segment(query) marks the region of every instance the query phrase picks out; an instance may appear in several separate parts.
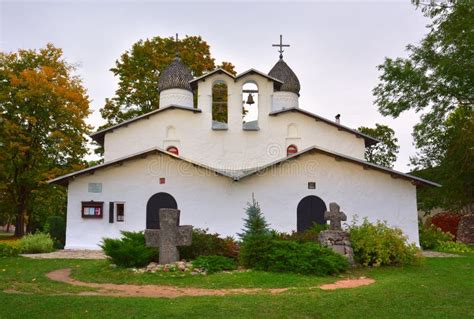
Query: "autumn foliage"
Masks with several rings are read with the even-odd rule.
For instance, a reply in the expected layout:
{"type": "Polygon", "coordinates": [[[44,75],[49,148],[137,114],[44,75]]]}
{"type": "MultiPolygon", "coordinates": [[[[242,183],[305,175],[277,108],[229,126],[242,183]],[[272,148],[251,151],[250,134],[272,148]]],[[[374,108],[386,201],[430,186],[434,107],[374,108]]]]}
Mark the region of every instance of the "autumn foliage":
{"type": "Polygon", "coordinates": [[[46,183],[51,178],[78,168],[82,166],[82,158],[87,153],[85,135],[90,130],[84,120],[89,115],[89,100],[81,81],[74,73],[75,69],[62,58],[62,50],[50,44],[39,50],[21,50],[11,53],[0,52],[0,207],[1,214],[8,214],[16,219],[16,235],[22,236],[25,222],[34,220],[33,212],[39,209],[52,210],[65,205],[64,191],[46,183]]]}
{"type": "Polygon", "coordinates": [[[462,216],[461,214],[449,212],[445,212],[438,214],[434,215],[431,219],[431,223],[442,230],[442,231],[451,233],[454,236],[456,236],[459,222],[462,216]]]}
{"type": "Polygon", "coordinates": [[[171,37],[161,37],[157,36],[150,39],[140,40],[132,45],[131,49],[124,52],[111,70],[118,79],[118,86],[114,97],[106,99],[105,105],[101,110],[101,115],[107,122],[106,127],[154,110],[159,108],[159,93],[157,89],[157,85],[160,75],[176,56],[177,50],[182,61],[190,70],[193,76],[197,77],[218,67],[222,68],[235,75],[234,66],[229,62],[223,62],[218,66],[211,54],[209,44],[199,36],[187,36],[179,40],[177,45],[175,38],[171,37]]]}

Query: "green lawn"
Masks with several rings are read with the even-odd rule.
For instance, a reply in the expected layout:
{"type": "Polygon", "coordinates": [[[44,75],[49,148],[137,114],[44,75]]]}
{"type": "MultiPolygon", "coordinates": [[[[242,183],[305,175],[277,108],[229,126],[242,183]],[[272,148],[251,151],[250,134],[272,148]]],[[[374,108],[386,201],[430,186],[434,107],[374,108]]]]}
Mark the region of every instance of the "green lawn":
{"type": "Polygon", "coordinates": [[[255,272],[210,275],[205,277],[197,276],[174,277],[149,274],[138,275],[128,271],[109,268],[105,261],[59,260],[35,260],[23,258],[0,258],[0,290],[13,289],[27,294],[12,294],[0,293],[0,318],[160,318],[165,317],[194,318],[262,318],[266,317],[281,318],[474,318],[474,254],[459,258],[430,258],[423,266],[399,268],[395,267],[356,271],[346,275],[351,276],[365,275],[375,279],[376,283],[370,286],[332,291],[307,288],[340,279],[336,277],[317,277],[255,272]],[[74,294],[87,289],[50,281],[43,275],[49,271],[67,267],[73,268],[73,277],[84,281],[147,284],[159,284],[213,288],[240,287],[300,287],[277,295],[261,294],[206,297],[183,297],[175,299],[78,296],[74,294]],[[53,295],[66,293],[70,295],[53,295]]]}

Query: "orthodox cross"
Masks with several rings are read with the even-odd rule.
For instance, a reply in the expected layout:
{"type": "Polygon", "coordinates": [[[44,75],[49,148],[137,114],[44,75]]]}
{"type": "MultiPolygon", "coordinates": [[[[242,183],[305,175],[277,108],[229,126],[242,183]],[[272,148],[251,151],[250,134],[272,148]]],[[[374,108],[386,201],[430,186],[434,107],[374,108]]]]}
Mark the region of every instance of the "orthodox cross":
{"type": "Polygon", "coordinates": [[[280,35],[280,43],[278,44],[272,44],[272,47],[279,47],[278,53],[279,51],[280,55],[280,59],[284,58],[283,57],[283,51],[284,53],[283,47],[289,47],[291,46],[287,44],[283,44],[282,37],[282,35],[280,35]]]}
{"type": "Polygon", "coordinates": [[[145,236],[146,246],[159,248],[159,264],[167,264],[179,261],[179,255],[178,246],[189,246],[192,242],[192,226],[179,226],[180,209],[163,208],[159,210],[160,229],[145,229],[145,236]]]}
{"type": "Polygon", "coordinates": [[[325,220],[329,220],[330,222],[330,229],[333,230],[342,230],[341,221],[346,221],[347,217],[344,212],[340,212],[340,206],[336,203],[331,203],[329,204],[330,210],[326,212],[325,211],[324,218],[325,220]]]}

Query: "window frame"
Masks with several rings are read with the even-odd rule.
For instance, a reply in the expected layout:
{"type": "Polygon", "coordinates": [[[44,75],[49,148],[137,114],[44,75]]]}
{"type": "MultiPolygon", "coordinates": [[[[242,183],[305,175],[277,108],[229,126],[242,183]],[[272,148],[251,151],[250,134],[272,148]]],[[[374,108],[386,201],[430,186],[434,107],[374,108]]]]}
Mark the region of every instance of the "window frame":
{"type": "Polygon", "coordinates": [[[103,211],[104,206],[104,202],[89,201],[82,201],[81,204],[81,216],[82,218],[91,219],[102,219],[103,217],[104,212],[103,211]],[[84,209],[87,208],[100,208],[100,214],[98,215],[88,215],[84,214],[84,209]]]}
{"type": "Polygon", "coordinates": [[[167,147],[166,150],[168,152],[173,154],[177,156],[179,156],[179,151],[178,147],[171,145],[167,147]],[[171,151],[171,149],[175,149],[176,151],[177,152],[171,151]]]}
{"type": "Polygon", "coordinates": [[[287,147],[287,157],[295,154],[298,153],[298,147],[296,145],[292,144],[287,147]],[[292,152],[290,154],[290,150],[291,148],[292,152]]]}
{"type": "Polygon", "coordinates": [[[125,202],[114,202],[115,218],[116,222],[124,222],[125,220],[125,202]],[[123,209],[122,214],[122,219],[119,219],[119,214],[118,205],[122,205],[123,209]]]}

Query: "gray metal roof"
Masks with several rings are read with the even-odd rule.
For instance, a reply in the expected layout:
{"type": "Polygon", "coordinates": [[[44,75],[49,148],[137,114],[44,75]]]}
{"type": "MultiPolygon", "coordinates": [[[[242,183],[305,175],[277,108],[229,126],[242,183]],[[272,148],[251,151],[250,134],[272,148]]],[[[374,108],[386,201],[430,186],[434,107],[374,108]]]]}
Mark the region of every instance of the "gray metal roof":
{"type": "Polygon", "coordinates": [[[153,148],[121,158],[61,176],[51,180],[47,183],[53,183],[65,186],[69,184],[69,180],[81,175],[88,174],[92,174],[97,170],[112,166],[120,165],[125,161],[135,159],[144,158],[151,154],[164,154],[177,159],[185,161],[193,165],[215,173],[215,174],[230,178],[236,181],[253,175],[258,173],[289,160],[297,160],[300,156],[313,153],[318,153],[361,166],[365,169],[373,169],[388,174],[393,178],[400,178],[408,180],[418,186],[423,185],[441,187],[441,185],[424,179],[400,172],[355,158],[314,146],[313,146],[287,157],[283,158],[263,166],[248,169],[236,170],[229,170],[214,168],[182,157],[158,148],[153,148]]]}
{"type": "Polygon", "coordinates": [[[411,181],[417,185],[426,185],[430,186],[441,187],[441,185],[437,183],[421,178],[404,173],[382,166],[378,165],[356,158],[335,152],[322,148],[316,146],[312,146],[297,153],[287,157],[278,160],[263,166],[248,170],[244,174],[239,176],[238,180],[255,174],[261,172],[274,166],[289,160],[296,159],[301,156],[307,154],[314,153],[318,153],[332,157],[336,159],[345,161],[360,165],[365,169],[371,169],[379,171],[383,173],[390,174],[392,178],[401,178],[406,179],[411,181]]]}
{"type": "Polygon", "coordinates": [[[181,59],[177,57],[173,61],[160,75],[158,83],[158,92],[168,89],[178,88],[187,90],[192,91],[191,86],[189,82],[193,79],[193,77],[189,69],[182,63],[181,59]]]}
{"type": "Polygon", "coordinates": [[[106,133],[118,128],[122,127],[139,120],[147,119],[151,116],[168,110],[177,109],[181,110],[190,111],[194,113],[202,113],[201,109],[187,107],[175,105],[171,105],[166,107],[154,110],[145,114],[136,117],[122,122],[117,124],[101,130],[90,135],[91,138],[103,146],[104,141],[104,137],[106,133]]]}
{"type": "Polygon", "coordinates": [[[233,179],[236,177],[228,173],[224,170],[216,169],[197,162],[186,159],[180,156],[175,154],[156,147],[157,148],[151,148],[141,152],[130,155],[100,164],[77,171],[58,177],[48,181],[48,183],[52,183],[67,186],[70,180],[78,176],[87,174],[91,175],[97,170],[113,166],[120,166],[123,162],[135,159],[145,158],[149,155],[156,154],[164,154],[177,159],[183,160],[191,164],[213,172],[219,175],[225,176],[233,179]]]}
{"type": "Polygon", "coordinates": [[[368,135],[362,133],[358,131],[345,126],[315,114],[297,107],[293,107],[289,108],[286,108],[270,112],[269,115],[272,116],[276,116],[280,114],[291,112],[296,112],[313,118],[317,121],[321,121],[328,124],[336,127],[340,130],[342,130],[353,134],[360,138],[364,138],[365,143],[365,147],[373,145],[381,141],[368,135]]]}
{"type": "Polygon", "coordinates": [[[283,83],[279,89],[279,91],[293,92],[299,95],[300,87],[300,83],[296,75],[290,67],[286,63],[283,59],[280,59],[273,67],[268,74],[272,77],[281,80],[283,83]]]}

